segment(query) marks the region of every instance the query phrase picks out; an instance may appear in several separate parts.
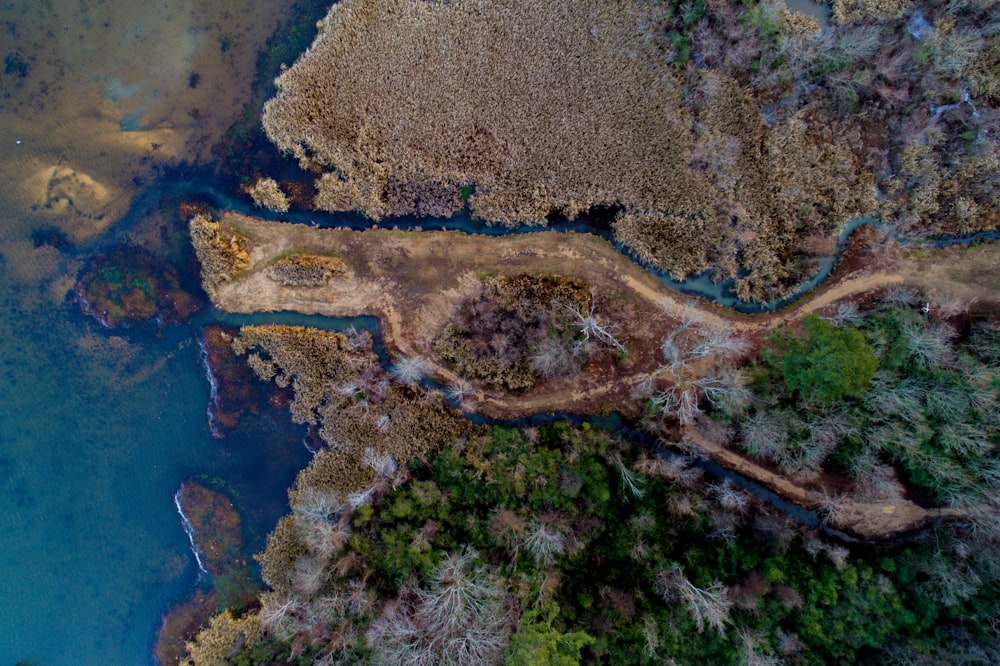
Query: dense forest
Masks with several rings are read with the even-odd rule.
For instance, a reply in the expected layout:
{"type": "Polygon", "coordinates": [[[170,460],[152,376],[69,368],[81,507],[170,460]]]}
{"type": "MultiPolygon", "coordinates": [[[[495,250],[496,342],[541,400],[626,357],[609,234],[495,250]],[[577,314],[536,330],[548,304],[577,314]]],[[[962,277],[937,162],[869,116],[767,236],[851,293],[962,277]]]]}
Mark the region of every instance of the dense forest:
{"type": "Polygon", "coordinates": [[[220,615],[190,648],[194,663],[214,663],[228,655],[241,631],[251,640],[229,658],[231,663],[526,664],[614,663],[746,664],[917,663],[990,663],[996,660],[997,551],[980,549],[969,528],[952,528],[889,545],[844,544],[803,528],[731,483],[707,477],[692,459],[677,455],[661,457],[598,430],[557,424],[531,429],[494,428],[398,469],[390,457],[370,456],[377,479],[361,493],[347,498],[322,483],[329,453],[319,453],[291,493],[292,512],[277,528],[260,560],[268,590],[251,621],[220,615]]]}

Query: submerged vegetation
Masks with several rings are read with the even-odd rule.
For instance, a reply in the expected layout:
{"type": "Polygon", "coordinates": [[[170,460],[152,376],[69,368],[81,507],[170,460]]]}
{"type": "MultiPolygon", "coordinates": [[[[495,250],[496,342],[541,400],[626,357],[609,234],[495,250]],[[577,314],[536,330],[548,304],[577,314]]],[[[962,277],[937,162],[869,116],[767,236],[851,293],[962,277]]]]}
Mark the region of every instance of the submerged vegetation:
{"type": "Polygon", "coordinates": [[[106,328],[125,327],[151,322],[162,325],[185,320],[203,305],[198,297],[182,286],[179,274],[172,265],[139,248],[131,247],[120,247],[94,258],[80,276],[76,288],[77,299],[84,314],[94,317],[106,328]]]}

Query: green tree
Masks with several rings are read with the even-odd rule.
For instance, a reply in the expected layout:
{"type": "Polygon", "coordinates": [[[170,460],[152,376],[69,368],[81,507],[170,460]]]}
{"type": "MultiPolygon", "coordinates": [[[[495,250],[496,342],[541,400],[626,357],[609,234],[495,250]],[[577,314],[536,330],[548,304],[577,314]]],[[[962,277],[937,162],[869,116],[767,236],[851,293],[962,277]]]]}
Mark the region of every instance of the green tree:
{"type": "Polygon", "coordinates": [[[874,351],[859,330],[854,328],[838,329],[831,323],[811,314],[803,318],[801,331],[795,337],[782,332],[772,337],[778,354],[775,360],[780,369],[787,387],[805,399],[825,404],[847,397],[859,397],[867,391],[878,366],[878,361],[874,351]]]}
{"type": "Polygon", "coordinates": [[[540,611],[530,609],[522,619],[519,630],[513,638],[509,657],[505,660],[505,666],[578,666],[581,662],[580,649],[594,642],[594,638],[582,631],[577,632],[563,633],[552,624],[559,611],[558,605],[550,604],[540,611]],[[546,619],[539,621],[539,616],[544,614],[546,619]]]}

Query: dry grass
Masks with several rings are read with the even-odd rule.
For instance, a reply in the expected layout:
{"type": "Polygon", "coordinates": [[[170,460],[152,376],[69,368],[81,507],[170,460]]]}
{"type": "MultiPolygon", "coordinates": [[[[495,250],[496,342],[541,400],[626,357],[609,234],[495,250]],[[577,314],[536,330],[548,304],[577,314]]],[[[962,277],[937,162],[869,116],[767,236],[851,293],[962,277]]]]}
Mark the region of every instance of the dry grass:
{"type": "Polygon", "coordinates": [[[287,286],[302,287],[316,287],[324,285],[333,277],[344,273],[348,269],[345,263],[341,258],[334,257],[299,254],[292,254],[280,259],[270,266],[268,276],[277,283],[287,286]]]}
{"type": "Polygon", "coordinates": [[[246,238],[235,232],[227,236],[222,234],[219,224],[206,215],[197,215],[190,221],[189,226],[193,246],[201,266],[201,276],[203,288],[211,296],[220,284],[231,281],[250,264],[249,244],[246,238]]]}
{"type": "Polygon", "coordinates": [[[578,2],[509,0],[502,2],[431,3],[406,0],[350,0],[334,5],[314,46],[278,81],[279,95],[265,106],[264,129],[278,146],[321,168],[334,167],[340,178],[323,180],[319,205],[341,209],[348,202],[376,219],[390,211],[386,193],[390,180],[477,184],[472,212],[492,221],[543,223],[549,210],[561,209],[571,215],[596,204],[622,203],[657,210],[668,203],[682,210],[700,207],[699,190],[681,161],[688,140],[675,83],[661,62],[664,48],[656,29],[662,20],[655,5],[587,0],[578,2]]]}
{"type": "MultiPolygon", "coordinates": [[[[712,266],[723,279],[744,272],[740,295],[754,300],[773,297],[796,278],[788,267],[799,245],[793,230],[805,224],[829,233],[849,217],[871,210],[874,179],[838,143],[836,131],[821,139],[801,131],[809,123],[797,116],[771,130],[763,122],[757,101],[733,79],[703,70],[687,74],[670,63],[673,51],[666,34],[671,19],[667,4],[603,0],[517,0],[434,3],[415,0],[345,0],[333,7],[311,49],[277,81],[279,92],[265,107],[263,126],[277,147],[298,157],[303,166],[325,171],[318,181],[317,207],[332,211],[358,209],[374,218],[406,213],[447,215],[461,207],[458,186],[476,185],[469,202],[472,213],[490,222],[543,224],[553,212],[573,217],[594,206],[621,206],[625,211],[617,226],[619,237],[643,258],[681,278],[712,266]]],[[[813,128],[832,120],[817,117],[813,128]]]]}
{"type": "Polygon", "coordinates": [[[276,212],[285,212],[289,210],[289,198],[281,189],[278,183],[273,178],[259,178],[255,184],[247,189],[247,192],[251,197],[257,206],[266,208],[276,212]]]}

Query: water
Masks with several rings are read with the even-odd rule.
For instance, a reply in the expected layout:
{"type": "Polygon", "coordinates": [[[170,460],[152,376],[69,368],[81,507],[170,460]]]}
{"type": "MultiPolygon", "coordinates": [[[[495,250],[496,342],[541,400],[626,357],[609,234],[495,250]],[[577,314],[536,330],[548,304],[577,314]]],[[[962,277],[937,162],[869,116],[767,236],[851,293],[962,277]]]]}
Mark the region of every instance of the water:
{"type": "Polygon", "coordinates": [[[147,663],[158,617],[168,604],[184,597],[198,571],[171,497],[183,481],[194,474],[217,478],[231,488],[248,524],[248,552],[260,550],[266,533],[285,510],[284,492],[307,459],[298,432],[282,422],[254,424],[261,432],[241,430],[221,442],[211,439],[205,416],[209,388],[198,361],[196,346],[187,337],[176,343],[150,337],[111,346],[108,335],[67,308],[26,307],[24,290],[0,276],[3,299],[0,321],[0,392],[5,398],[0,407],[0,570],[7,574],[0,579],[0,663],[9,665],[26,658],[40,664],[147,663]]]}
{"type": "Polygon", "coordinates": [[[13,0],[0,7],[0,54],[5,62],[0,78],[0,404],[0,665],[149,664],[160,613],[189,594],[198,572],[172,498],[182,481],[199,474],[229,489],[245,520],[248,553],[262,549],[266,534],[287,509],[285,491],[307,459],[299,431],[280,419],[249,421],[223,442],[211,439],[205,414],[209,390],[191,328],[168,330],[163,337],[133,333],[123,337],[102,330],[65,299],[84,256],[107,237],[127,230],[119,221],[154,174],[180,160],[204,161],[245,105],[254,77],[257,53],[291,4],[288,0],[244,0],[92,3],[86,0],[13,0]],[[52,229],[80,247],[80,253],[31,245],[33,230],[52,229]]]}

